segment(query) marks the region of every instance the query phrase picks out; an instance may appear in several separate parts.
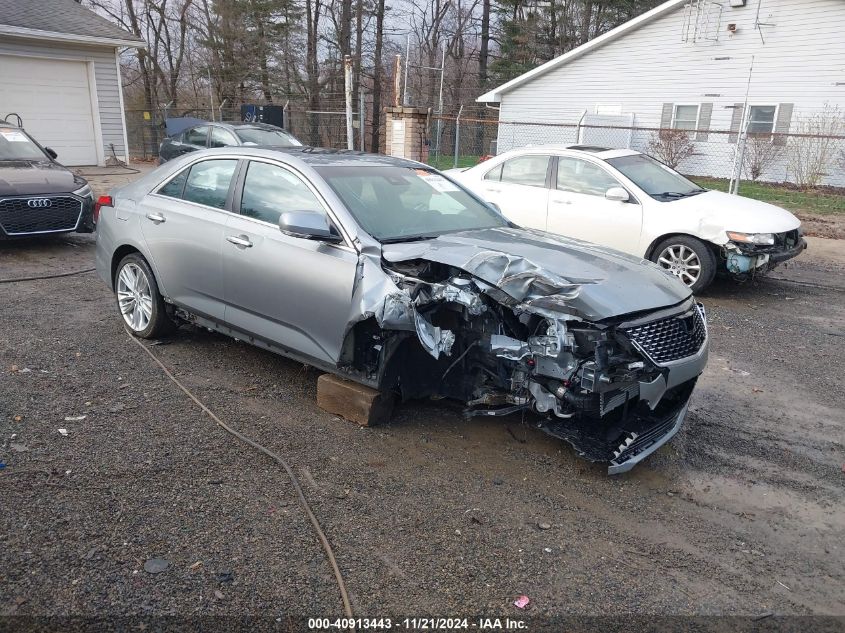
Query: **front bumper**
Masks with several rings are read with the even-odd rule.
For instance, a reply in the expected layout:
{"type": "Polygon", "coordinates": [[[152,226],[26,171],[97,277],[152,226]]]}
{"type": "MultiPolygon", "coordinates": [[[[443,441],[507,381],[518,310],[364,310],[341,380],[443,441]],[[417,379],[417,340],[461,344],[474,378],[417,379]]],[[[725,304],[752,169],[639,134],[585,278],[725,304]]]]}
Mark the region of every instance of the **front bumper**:
{"type": "Polygon", "coordinates": [[[807,242],[802,236],[793,248],[783,251],[771,254],[769,261],[773,266],[793,258],[797,256],[802,252],[807,249],[807,242]]]}
{"type": "Polygon", "coordinates": [[[782,263],[797,256],[807,248],[807,242],[802,236],[798,236],[792,244],[780,243],[774,246],[760,247],[730,242],[724,252],[725,265],[727,272],[738,275],[767,272],[782,263]]]}
{"type": "Polygon", "coordinates": [[[629,471],[641,461],[653,453],[675,436],[682,426],[689,406],[688,399],[679,411],[662,422],[657,424],[649,430],[631,439],[619,456],[611,460],[607,471],[609,475],[615,475],[629,471]]]}

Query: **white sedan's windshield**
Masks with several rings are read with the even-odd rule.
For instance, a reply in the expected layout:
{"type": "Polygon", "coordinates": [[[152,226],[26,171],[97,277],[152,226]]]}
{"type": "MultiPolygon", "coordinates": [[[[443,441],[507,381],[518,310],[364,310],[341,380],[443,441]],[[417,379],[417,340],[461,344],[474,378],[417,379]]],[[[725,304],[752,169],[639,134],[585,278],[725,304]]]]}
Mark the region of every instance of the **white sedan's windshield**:
{"type": "Polygon", "coordinates": [[[649,195],[658,199],[669,200],[695,195],[705,190],[670,168],[646,155],[635,154],[621,157],[607,159],[606,162],[615,168],[649,195]]]}
{"type": "Polygon", "coordinates": [[[18,160],[41,161],[47,160],[47,157],[41,149],[21,130],[17,128],[12,128],[0,127],[0,160],[18,160]]]}
{"type": "Polygon", "coordinates": [[[402,241],[436,236],[456,231],[508,226],[508,222],[492,208],[480,202],[460,187],[436,172],[421,168],[385,166],[334,166],[317,168],[318,172],[341,199],[360,225],[371,235],[382,242],[402,241]]]}

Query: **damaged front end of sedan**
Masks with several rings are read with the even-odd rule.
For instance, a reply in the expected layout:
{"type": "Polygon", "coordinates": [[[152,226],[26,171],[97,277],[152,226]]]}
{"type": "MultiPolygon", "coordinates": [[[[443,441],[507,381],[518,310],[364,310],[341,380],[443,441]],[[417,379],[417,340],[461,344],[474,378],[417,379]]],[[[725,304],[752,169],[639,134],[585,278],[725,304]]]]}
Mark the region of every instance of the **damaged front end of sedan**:
{"type": "MultiPolygon", "coordinates": [[[[521,257],[482,248],[457,264],[448,257],[398,257],[380,262],[391,283],[360,291],[364,307],[345,338],[339,369],[351,377],[363,379],[383,391],[397,391],[403,400],[430,397],[452,398],[466,403],[466,416],[501,416],[529,410],[538,428],[571,444],[587,460],[609,463],[609,474],[625,472],[670,439],[682,425],[693,387],[706,362],[708,345],[704,309],[689,296],[671,306],[597,319],[580,297],[593,281],[565,279],[521,257]]],[[[362,270],[361,281],[379,277],[362,270]]]]}

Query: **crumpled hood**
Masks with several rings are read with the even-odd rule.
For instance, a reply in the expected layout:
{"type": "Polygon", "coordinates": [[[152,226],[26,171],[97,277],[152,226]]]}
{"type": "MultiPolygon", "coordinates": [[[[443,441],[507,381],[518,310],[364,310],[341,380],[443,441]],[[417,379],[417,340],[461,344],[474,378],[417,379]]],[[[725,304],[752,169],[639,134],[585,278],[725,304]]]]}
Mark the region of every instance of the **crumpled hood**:
{"type": "Polygon", "coordinates": [[[44,160],[40,162],[36,161],[0,161],[0,196],[10,196],[33,195],[70,192],[80,188],[82,184],[75,184],[74,174],[62,165],[44,160]]]}
{"type": "Polygon", "coordinates": [[[677,304],[690,296],[690,290],[678,280],[650,262],[589,243],[522,228],[492,228],[452,233],[431,240],[384,245],[382,255],[387,262],[396,262],[423,259],[459,268],[504,292],[514,299],[542,311],[571,314],[592,321],[596,321],[642,311],[653,310],[677,304]]]}
{"type": "Polygon", "coordinates": [[[673,213],[690,213],[701,217],[701,226],[714,230],[721,236],[721,243],[725,240],[724,231],[733,231],[749,233],[779,233],[794,230],[800,226],[800,221],[792,213],[778,206],[752,199],[716,191],[708,191],[701,194],[661,204],[673,213]]]}

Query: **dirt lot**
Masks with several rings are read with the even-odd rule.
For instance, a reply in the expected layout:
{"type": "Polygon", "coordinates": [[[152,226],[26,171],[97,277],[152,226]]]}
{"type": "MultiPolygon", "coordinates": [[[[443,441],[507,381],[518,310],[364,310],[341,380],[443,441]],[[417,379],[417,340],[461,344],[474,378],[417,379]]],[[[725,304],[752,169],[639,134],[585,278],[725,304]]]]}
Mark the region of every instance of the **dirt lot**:
{"type": "MultiPolygon", "coordinates": [[[[842,242],[816,240],[795,265],[756,285],[718,284],[703,298],[711,324],[711,360],[693,400],[687,425],[674,440],[630,474],[613,478],[521,419],[463,421],[459,408],[443,401],[405,404],[388,427],[362,430],[315,407],[316,371],[217,335],[185,327],[163,344],[150,348],[223,419],[290,460],[334,548],[358,616],[507,616],[527,619],[535,630],[561,630],[560,617],[583,615],[845,615],[845,393],[841,385],[845,353],[845,249],[842,242]],[[527,612],[511,605],[521,593],[532,599],[527,612]]],[[[93,273],[56,279],[0,285],[0,552],[0,615],[157,616],[255,615],[265,617],[342,616],[341,601],[327,561],[284,473],[272,462],[231,439],[182,394],[126,335],[109,291],[93,273]],[[169,561],[164,573],[147,573],[143,564],[154,557],[169,561]]],[[[0,244],[0,279],[90,268],[94,238],[77,236],[0,244]]]]}

